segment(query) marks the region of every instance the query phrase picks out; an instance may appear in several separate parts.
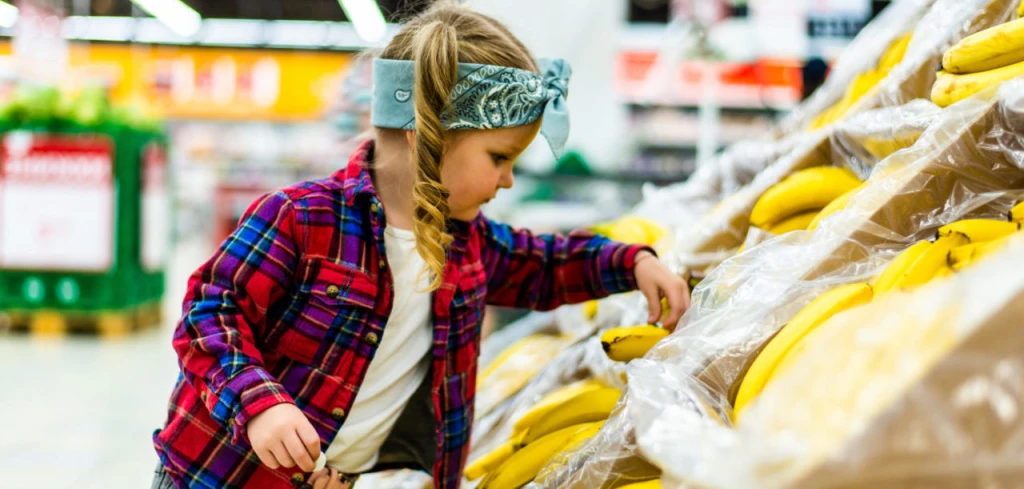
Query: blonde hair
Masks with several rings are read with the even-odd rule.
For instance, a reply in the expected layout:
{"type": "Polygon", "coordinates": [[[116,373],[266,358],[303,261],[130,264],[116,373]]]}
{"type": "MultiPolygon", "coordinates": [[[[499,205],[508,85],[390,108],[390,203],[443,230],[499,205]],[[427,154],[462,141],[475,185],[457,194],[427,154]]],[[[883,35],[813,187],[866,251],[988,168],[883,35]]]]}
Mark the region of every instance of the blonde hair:
{"type": "Polygon", "coordinates": [[[458,62],[504,66],[539,72],[536,64],[526,47],[504,26],[495,19],[443,0],[406,23],[379,56],[386,59],[414,61],[415,142],[410,152],[416,169],[416,179],[413,187],[414,219],[413,227],[417,250],[426,262],[425,272],[432,274],[428,290],[433,291],[440,287],[445,266],[447,250],[453,239],[447,230],[449,191],[441,184],[441,159],[446,149],[447,134],[442,122],[443,115],[450,110],[450,95],[457,81],[458,62]]]}

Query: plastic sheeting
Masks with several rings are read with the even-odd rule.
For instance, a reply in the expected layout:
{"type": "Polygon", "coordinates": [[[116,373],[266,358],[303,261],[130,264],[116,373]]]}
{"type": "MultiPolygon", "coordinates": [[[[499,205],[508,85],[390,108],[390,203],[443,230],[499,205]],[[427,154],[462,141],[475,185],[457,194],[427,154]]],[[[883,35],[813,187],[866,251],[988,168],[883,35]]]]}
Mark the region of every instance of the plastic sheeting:
{"type": "MultiPolygon", "coordinates": [[[[729,485],[740,481],[721,474],[729,465],[715,444],[731,448],[730,393],[757,352],[792,317],[818,295],[834,286],[866,280],[877,273],[894,255],[911,243],[931,236],[939,226],[967,217],[1001,217],[1024,193],[1024,169],[1024,79],[1006,83],[996,95],[994,88],[946,109],[910,148],[896,152],[878,164],[868,185],[850,201],[846,209],[827,218],[814,233],[796,232],[774,238],[717,266],[694,293],[693,305],[675,332],[651,351],[645,359],[631,363],[627,371],[629,383],[619,407],[599,433],[537,487],[603,487],[616,477],[616,466],[643,457],[670,471],[672,480],[693,482],[695,487],[768,487],[729,485]],[[686,433],[683,437],[661,436],[657,433],[686,433]]],[[[988,465],[982,460],[975,466],[982,470],[988,465]]]]}
{"type": "MultiPolygon", "coordinates": [[[[918,98],[927,98],[935,78],[935,71],[945,50],[964,36],[1009,19],[1015,14],[1018,2],[1011,0],[937,0],[922,18],[919,11],[911,8],[915,0],[909,0],[890,6],[896,12],[871,23],[872,31],[886,26],[900,32],[876,33],[863,41],[873,48],[858,52],[881,53],[875,44],[901,36],[907,24],[914,25],[913,36],[902,61],[893,68],[890,73],[849,110],[851,114],[874,108],[897,107],[918,98]]],[[[732,254],[744,242],[749,226],[749,213],[757,199],[767,189],[796,170],[831,163],[850,166],[854,163],[845,159],[833,148],[836,126],[831,125],[822,130],[802,135],[794,149],[764,170],[748,185],[726,199],[677,239],[676,259],[689,268],[705,268],[732,254]]],[[[799,133],[801,126],[790,123],[788,130],[799,133]]],[[[808,103],[804,112],[813,113],[813,104],[808,103]]],[[[868,62],[878,62],[876,57],[868,62]]]]}
{"type": "Polygon", "coordinates": [[[1020,236],[1007,249],[954,276],[909,293],[894,293],[860,308],[838,315],[819,327],[801,343],[802,352],[780,376],[774,377],[757,402],[748,409],[737,429],[703,423],[680,423],[672,420],[672,414],[688,415],[678,406],[665,406],[663,413],[638,435],[641,446],[665,468],[675,487],[780,489],[785,488],[999,488],[1020,487],[1024,464],[1024,333],[1019,326],[1024,307],[1024,236],[1020,236]]]}

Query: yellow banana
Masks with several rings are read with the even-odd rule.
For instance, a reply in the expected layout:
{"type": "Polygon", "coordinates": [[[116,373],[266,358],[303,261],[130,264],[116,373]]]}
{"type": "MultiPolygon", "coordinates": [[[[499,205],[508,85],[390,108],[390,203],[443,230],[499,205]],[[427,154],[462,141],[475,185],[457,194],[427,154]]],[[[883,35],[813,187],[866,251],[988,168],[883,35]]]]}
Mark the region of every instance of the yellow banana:
{"type": "Polygon", "coordinates": [[[971,243],[979,243],[996,239],[1007,236],[1020,230],[1022,224],[990,219],[966,219],[941,227],[937,233],[937,237],[944,237],[956,232],[962,233],[968,237],[971,243]]]}
{"type": "Polygon", "coordinates": [[[621,396],[621,390],[608,387],[601,388],[581,393],[555,407],[545,416],[540,418],[524,432],[522,443],[528,445],[544,436],[564,428],[582,423],[588,423],[607,419],[621,396]]]}
{"type": "Polygon", "coordinates": [[[1003,248],[1008,242],[1010,237],[1006,236],[995,240],[979,243],[973,243],[955,248],[950,251],[948,257],[948,266],[953,270],[958,271],[963,269],[984,257],[1003,248]]]}
{"type": "Polygon", "coordinates": [[[944,266],[934,276],[933,280],[938,280],[946,278],[955,275],[956,271],[952,268],[948,266],[944,266]]]}
{"type": "Polygon", "coordinates": [[[935,276],[942,268],[947,266],[948,256],[952,249],[970,243],[968,237],[961,233],[955,232],[949,235],[941,237],[931,244],[921,255],[895,282],[893,288],[908,289],[925,284],[935,276]]]}
{"type": "Polygon", "coordinates": [[[515,452],[497,468],[490,472],[480,484],[479,489],[516,489],[530,482],[548,462],[551,458],[558,454],[571,442],[578,433],[593,428],[593,423],[586,423],[578,425],[567,427],[551,433],[529,444],[515,452]]]}
{"type": "Polygon", "coordinates": [[[814,210],[802,213],[788,218],[770,227],[767,231],[772,234],[777,235],[781,235],[792,231],[801,230],[806,230],[810,224],[818,214],[820,210],[814,210]]]}
{"type": "Polygon", "coordinates": [[[912,32],[896,38],[887,49],[880,59],[878,66],[880,70],[887,72],[897,65],[903,58],[912,37],[912,32]]]}
{"type": "Polygon", "coordinates": [[[909,247],[898,255],[885,269],[878,277],[873,286],[875,295],[879,295],[892,289],[895,285],[897,281],[932,244],[930,241],[922,240],[909,247]]]}
{"type": "Polygon", "coordinates": [[[582,308],[583,310],[583,314],[586,319],[591,321],[595,319],[597,315],[599,305],[597,300],[589,300],[583,304],[582,308]]]}
{"type": "Polygon", "coordinates": [[[964,74],[953,74],[943,71],[938,72],[936,81],[932,88],[931,99],[935,104],[941,107],[946,107],[977,93],[988,87],[1013,79],[1024,74],[1024,61],[982,72],[964,74]]]}
{"type": "Polygon", "coordinates": [[[942,59],[942,66],[945,71],[957,74],[976,73],[994,69],[1024,61],[1024,19],[1018,19],[991,27],[966,37],[961,40],[945,52],[942,59]]]}
{"type": "Polygon", "coordinates": [[[660,479],[653,479],[653,480],[642,482],[624,485],[619,487],[618,489],[662,489],[662,484],[660,479]]]}
{"type": "Polygon", "coordinates": [[[816,229],[822,220],[834,213],[844,209],[854,195],[861,191],[866,186],[866,182],[848,191],[831,202],[821,210],[809,224],[807,229],[812,231],[816,229]]]}
{"type": "Polygon", "coordinates": [[[536,422],[550,413],[552,409],[582,393],[602,388],[604,385],[594,380],[588,379],[575,382],[555,390],[544,396],[528,411],[516,421],[513,427],[513,435],[523,433],[536,422]]]}
{"type": "Polygon", "coordinates": [[[514,454],[520,445],[520,440],[514,439],[505,442],[491,451],[475,460],[467,466],[464,473],[467,480],[473,481],[484,476],[498,467],[514,454]]]}
{"type": "Polygon", "coordinates": [[[785,356],[789,350],[820,324],[839,312],[870,302],[873,296],[871,285],[863,283],[842,285],[825,293],[811,302],[787,323],[756,357],[741,382],[734,405],[734,417],[737,421],[743,409],[760,393],[771,378],[778,364],[785,356]]]}
{"type": "Polygon", "coordinates": [[[1024,222],[1024,202],[1021,202],[1012,208],[1009,214],[1010,221],[1019,223],[1024,222]]]}
{"type": "Polygon", "coordinates": [[[611,360],[625,362],[644,356],[650,349],[662,339],[669,335],[669,331],[655,326],[643,325],[639,326],[632,326],[612,328],[602,333],[600,340],[604,351],[611,360]]]}
{"type": "Polygon", "coordinates": [[[850,169],[828,166],[807,169],[797,172],[769,189],[759,198],[751,212],[751,224],[765,230],[787,217],[803,212],[815,209],[821,209],[831,202],[845,193],[857,187],[861,183],[850,169]]]}

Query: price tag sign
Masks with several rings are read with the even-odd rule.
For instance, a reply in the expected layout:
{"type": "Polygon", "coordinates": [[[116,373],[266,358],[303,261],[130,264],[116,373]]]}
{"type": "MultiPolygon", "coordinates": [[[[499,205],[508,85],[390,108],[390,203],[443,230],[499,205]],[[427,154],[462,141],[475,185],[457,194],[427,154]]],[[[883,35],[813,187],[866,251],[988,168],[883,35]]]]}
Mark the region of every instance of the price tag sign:
{"type": "Polygon", "coordinates": [[[144,147],[142,155],[142,169],[141,264],[146,271],[154,272],[162,270],[166,263],[169,249],[170,207],[168,189],[168,160],[166,147],[156,142],[151,142],[144,147]]]}
{"type": "Polygon", "coordinates": [[[114,260],[115,198],[116,189],[113,176],[114,145],[110,138],[102,135],[61,135],[17,131],[6,134],[0,142],[0,268],[16,269],[104,272],[112,267],[114,260]]]}

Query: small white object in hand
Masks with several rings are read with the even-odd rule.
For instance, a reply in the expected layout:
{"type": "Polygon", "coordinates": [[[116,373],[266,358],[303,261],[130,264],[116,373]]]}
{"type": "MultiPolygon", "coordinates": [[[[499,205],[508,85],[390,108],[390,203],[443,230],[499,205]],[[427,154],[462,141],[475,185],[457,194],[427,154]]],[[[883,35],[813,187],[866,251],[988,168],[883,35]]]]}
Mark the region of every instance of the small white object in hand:
{"type": "Polygon", "coordinates": [[[314,472],[317,472],[324,468],[325,468],[327,462],[327,458],[324,452],[321,452],[316,462],[314,472]]]}

